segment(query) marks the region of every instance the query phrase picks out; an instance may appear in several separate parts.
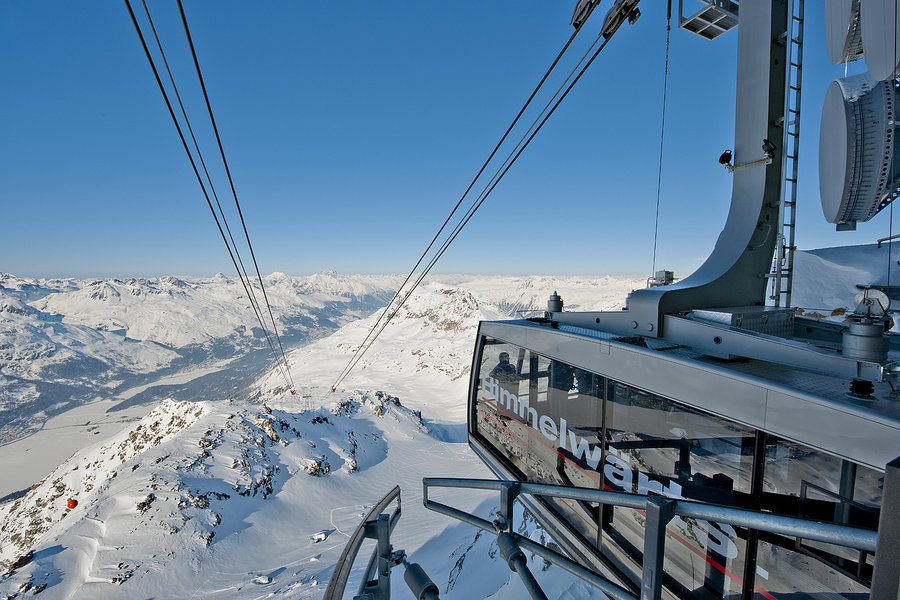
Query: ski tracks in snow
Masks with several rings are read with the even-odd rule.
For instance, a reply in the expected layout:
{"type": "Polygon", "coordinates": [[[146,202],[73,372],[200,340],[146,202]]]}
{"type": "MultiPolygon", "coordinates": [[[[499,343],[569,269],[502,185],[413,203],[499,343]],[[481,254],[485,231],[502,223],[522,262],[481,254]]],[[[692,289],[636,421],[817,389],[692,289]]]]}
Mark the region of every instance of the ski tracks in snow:
{"type": "MultiPolygon", "coordinates": [[[[347,533],[342,530],[339,525],[335,523],[334,518],[334,513],[340,510],[353,509],[355,512],[359,510],[365,510],[367,506],[365,505],[351,505],[347,506],[338,507],[331,509],[329,519],[330,523],[334,528],[337,532],[343,535],[348,539],[351,535],[347,533]]],[[[360,520],[363,517],[359,517],[360,520]]]]}

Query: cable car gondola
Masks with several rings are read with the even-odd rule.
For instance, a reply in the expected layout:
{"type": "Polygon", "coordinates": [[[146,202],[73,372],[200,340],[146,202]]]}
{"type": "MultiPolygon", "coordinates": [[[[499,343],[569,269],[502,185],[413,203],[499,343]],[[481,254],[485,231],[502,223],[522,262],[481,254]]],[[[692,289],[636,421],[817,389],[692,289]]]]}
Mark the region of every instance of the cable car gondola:
{"type": "MultiPolygon", "coordinates": [[[[788,100],[800,83],[788,77],[796,60],[795,14],[789,1],[740,3],[735,135],[732,202],[726,225],[711,256],[693,275],[680,281],[632,292],[622,312],[566,312],[555,294],[541,318],[481,323],[474,353],[468,415],[469,445],[501,479],[685,499],[876,530],[883,509],[886,465],[900,455],[900,404],[894,389],[900,347],[888,330],[887,297],[874,290],[861,291],[849,325],[801,318],[790,308],[766,305],[766,289],[777,238],[787,160],[795,158],[797,143],[785,124],[794,118],[788,100]],[[514,375],[495,369],[509,355],[514,375]]],[[[823,593],[846,598],[870,592],[875,561],[872,553],[704,520],[676,517],[667,525],[663,585],[667,596],[680,598],[811,598],[823,593]]],[[[643,510],[573,499],[523,496],[522,500],[566,553],[582,565],[632,589],[641,590],[646,515],[643,510]]],[[[881,149],[868,153],[854,147],[843,156],[885,162],[881,149]]],[[[844,202],[856,202],[854,192],[823,190],[823,197],[844,194],[844,202]]],[[[861,132],[874,126],[867,122],[849,124],[861,132]]],[[[833,149],[824,149],[830,169],[835,161],[833,149]]],[[[869,106],[860,118],[872,120],[869,106]]]]}

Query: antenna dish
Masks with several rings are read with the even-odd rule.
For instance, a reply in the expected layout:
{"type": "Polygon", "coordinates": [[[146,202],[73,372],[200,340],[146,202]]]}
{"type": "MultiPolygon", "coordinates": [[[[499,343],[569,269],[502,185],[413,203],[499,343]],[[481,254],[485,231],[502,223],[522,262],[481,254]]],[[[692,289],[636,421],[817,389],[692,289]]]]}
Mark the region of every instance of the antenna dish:
{"type": "Polygon", "coordinates": [[[897,8],[896,1],[882,0],[861,0],[860,13],[862,29],[864,30],[863,45],[867,66],[872,76],[878,80],[884,80],[896,78],[900,73],[900,37],[897,32],[900,27],[900,12],[897,8]]]}
{"type": "Polygon", "coordinates": [[[826,45],[830,61],[834,64],[840,64],[857,60],[863,56],[863,43],[860,24],[860,0],[826,0],[825,7],[825,29],[826,45]]]}
{"type": "Polygon", "coordinates": [[[819,158],[819,184],[823,212],[827,221],[837,224],[837,230],[855,229],[857,222],[866,222],[894,200],[900,181],[900,166],[895,158],[895,122],[898,98],[893,82],[877,81],[867,74],[832,81],[826,93],[820,129],[819,158]]]}

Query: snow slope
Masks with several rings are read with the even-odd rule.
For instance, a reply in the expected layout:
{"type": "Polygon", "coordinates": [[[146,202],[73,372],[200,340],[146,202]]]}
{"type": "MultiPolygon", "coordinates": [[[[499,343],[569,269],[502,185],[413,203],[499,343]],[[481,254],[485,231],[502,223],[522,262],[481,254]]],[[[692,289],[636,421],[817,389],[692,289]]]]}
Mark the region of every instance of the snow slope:
{"type": "MultiPolygon", "coordinates": [[[[433,575],[445,598],[521,598],[522,588],[500,559],[493,536],[485,536],[421,507],[421,476],[490,476],[465,445],[464,406],[471,349],[478,320],[504,317],[508,308],[483,300],[468,289],[431,282],[409,300],[338,394],[328,394],[329,384],[378,317],[348,323],[335,334],[292,352],[289,357],[299,396],[287,395],[276,373],[261,378],[253,401],[167,402],[114,438],[77,453],[16,502],[0,505],[0,561],[9,566],[23,556],[31,560],[0,580],[0,593],[29,595],[38,589],[43,598],[173,598],[320,597],[342,547],[369,505],[397,483],[403,488],[403,515],[393,540],[433,575]],[[64,508],[69,497],[80,501],[74,510],[64,508]]],[[[533,565],[557,597],[593,597],[586,584],[558,575],[539,561],[533,565]]],[[[449,493],[443,499],[487,516],[497,499],[449,493]]],[[[532,522],[522,518],[522,531],[540,537],[532,522]]],[[[402,582],[396,582],[396,597],[405,598],[402,582]]]]}
{"type": "MultiPolygon", "coordinates": [[[[342,547],[368,507],[396,483],[403,489],[403,515],[392,541],[426,569],[440,587],[442,598],[521,598],[525,591],[499,558],[494,538],[424,509],[420,501],[422,476],[490,476],[465,445],[465,395],[477,321],[503,318],[519,310],[542,310],[550,291],[559,291],[570,309],[617,309],[640,279],[439,276],[420,288],[334,394],[329,391],[334,379],[375,324],[379,314],[348,322],[335,332],[288,353],[298,395],[290,396],[276,371],[260,377],[248,399],[196,398],[196,402],[167,402],[111,438],[79,451],[18,500],[0,505],[0,562],[8,567],[29,560],[0,578],[0,597],[27,597],[39,591],[42,598],[319,598],[342,547]],[[76,509],[65,509],[68,498],[79,500],[76,509]]],[[[879,282],[871,257],[857,260],[853,250],[800,253],[794,295],[810,307],[835,302],[848,307],[857,283],[879,282]]],[[[116,323],[139,331],[140,302],[121,293],[134,283],[92,286],[72,281],[53,283],[75,305],[103,302],[122,307],[116,323]],[[118,295],[92,299],[88,290],[117,290],[118,295]]],[[[600,598],[589,586],[533,559],[530,564],[553,598],[600,598]]],[[[11,298],[12,315],[65,307],[25,282],[11,298]]],[[[497,504],[496,497],[448,491],[441,499],[486,517],[497,504]]],[[[322,273],[301,285],[293,278],[284,279],[295,289],[353,290],[354,281],[322,273]]],[[[57,322],[97,331],[115,311],[86,311],[90,316],[73,310],[57,322]]],[[[161,305],[176,307],[190,293],[170,281],[156,283],[156,290],[174,286],[161,305]]],[[[522,532],[540,540],[542,532],[525,516],[518,520],[522,532]]],[[[196,282],[195,294],[222,294],[223,286],[212,292],[196,282]]],[[[399,579],[394,584],[395,598],[409,597],[399,579]]],[[[193,313],[198,320],[216,318],[209,313],[193,313]]]]}
{"type": "MultiPolygon", "coordinates": [[[[239,281],[222,275],[204,279],[168,277],[120,280],[28,279],[0,273],[0,444],[33,433],[46,418],[85,403],[115,397],[121,392],[145,382],[214,361],[244,356],[266,344],[239,281]]],[[[350,276],[326,272],[307,277],[290,277],[277,273],[265,278],[266,291],[284,341],[290,346],[331,332],[344,323],[368,314],[388,301],[397,282],[397,276],[350,276]]]]}
{"type": "Polygon", "coordinates": [[[897,248],[890,248],[886,243],[880,248],[875,244],[828,248],[796,252],[795,257],[795,279],[793,289],[793,304],[809,310],[824,311],[839,308],[853,309],[853,297],[858,292],[857,285],[887,285],[889,281],[895,285],[900,284],[900,267],[897,263],[900,253],[897,248]],[[887,272],[890,265],[890,276],[887,272]]]}

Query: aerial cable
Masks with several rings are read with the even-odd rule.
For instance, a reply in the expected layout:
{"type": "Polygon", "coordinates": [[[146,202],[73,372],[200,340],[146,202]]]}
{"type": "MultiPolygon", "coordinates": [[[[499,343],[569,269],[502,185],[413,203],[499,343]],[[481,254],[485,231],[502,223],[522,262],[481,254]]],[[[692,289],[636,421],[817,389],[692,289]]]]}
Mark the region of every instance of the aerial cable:
{"type": "Polygon", "coordinates": [[[482,189],[454,230],[461,228],[461,224],[484,196],[488,190],[500,175],[506,165],[512,160],[516,153],[522,146],[528,136],[535,128],[550,108],[553,103],[559,96],[583,63],[600,40],[599,35],[576,64],[545,105],[541,111],[535,118],[513,148],[482,189]]]}
{"type": "MultiPolygon", "coordinates": [[[[199,81],[222,160],[235,202],[238,214],[243,228],[250,253],[258,278],[260,286],[272,323],[274,335],[278,343],[282,358],[287,366],[287,361],[267,295],[243,215],[240,206],[233,180],[213,113],[207,91],[201,71],[184,10],[182,0],[177,0],[182,21],[199,81]]],[[[291,379],[291,388],[295,387],[291,379]]]]}
{"type": "Polygon", "coordinates": [[[372,345],[376,339],[425,277],[481,206],[538,133],[598,56],[625,20],[616,22],[613,27],[604,34],[604,40],[578,74],[553,105],[508,164],[502,171],[480,200],[470,209],[464,219],[456,227],[450,238],[446,240],[439,251],[420,275],[410,290],[406,292],[401,302],[393,311],[387,322],[383,324],[366,348],[360,347],[345,372],[331,388],[333,392],[339,384],[359,361],[372,345]]]}
{"type": "Polygon", "coordinates": [[[620,21],[609,33],[601,45],[594,53],[590,59],[556,102],[537,127],[515,155],[512,160],[502,171],[484,195],[469,211],[463,221],[458,224],[452,235],[442,246],[439,252],[430,262],[426,268],[419,276],[410,290],[406,292],[401,302],[394,310],[387,322],[383,324],[369,344],[355,355],[345,373],[331,388],[333,392],[336,387],[369,349],[380,334],[440,258],[465,226],[516,161],[574,86],[604,48],[612,36],[618,29],[624,21],[620,21]]]}
{"type": "MultiPolygon", "coordinates": [[[[293,388],[293,383],[290,379],[286,363],[284,368],[281,367],[277,352],[276,352],[267,327],[263,320],[261,311],[259,304],[253,291],[252,285],[245,269],[236,244],[232,235],[225,216],[220,204],[197,142],[190,124],[190,121],[185,110],[173,76],[170,69],[163,49],[145,1],[142,1],[146,15],[168,74],[172,87],[178,101],[184,120],[192,139],[194,146],[219,210],[222,220],[231,242],[231,247],[225,239],[226,246],[231,254],[232,247],[237,258],[240,268],[235,264],[237,270],[246,294],[250,300],[250,303],[256,317],[261,326],[267,342],[286,382],[292,390],[293,388]],[[240,274],[243,270],[243,276],[240,274]],[[246,284],[243,282],[246,278],[246,284]]],[[[170,114],[172,114],[177,129],[181,132],[177,119],[174,119],[174,115],[169,104],[168,97],[157,75],[157,80],[161,87],[160,88],[167,103],[170,107],[170,114]]],[[[203,192],[206,196],[205,186],[194,168],[203,192]]],[[[147,51],[148,58],[155,73],[156,73],[155,63],[147,51]]],[[[186,151],[193,164],[193,159],[185,144],[186,151]]],[[[143,43],[143,35],[138,27],[138,33],[143,43]]],[[[216,219],[215,210],[213,214],[218,226],[220,222],[216,219]]],[[[207,201],[209,204],[209,199],[207,194],[207,201]]],[[[234,258],[232,255],[232,261],[234,264],[234,258]]],[[[219,228],[221,234],[221,225],[219,228]]]]}
{"type": "Polygon", "coordinates": [[[238,274],[243,276],[248,283],[249,295],[251,307],[255,312],[270,345],[268,329],[262,322],[261,309],[255,294],[242,259],[226,218],[197,141],[172,73],[147,5],[146,0],[142,0],[143,7],[161,57],[163,62],[183,118],[189,133],[195,150],[226,231],[240,267],[238,274]]]}
{"type": "Polygon", "coordinates": [[[670,48],[670,40],[672,9],[672,1],[668,0],[666,34],[665,66],[664,71],[664,80],[662,102],[662,110],[660,134],[657,187],[656,208],[652,258],[651,277],[656,273],[656,261],[658,234],[660,202],[661,188],[661,179],[663,160],[664,138],[667,95],[667,85],[669,64],[670,48]]]}
{"type": "MultiPolygon", "coordinates": [[[[564,55],[575,38],[581,30],[584,23],[590,15],[590,11],[577,27],[556,57],[494,148],[437,232],[379,317],[344,369],[339,376],[337,382],[332,386],[333,390],[347,374],[355,358],[381,322],[399,296],[403,288],[410,280],[464,200],[474,186],[522,115],[541,88],[546,80],[564,55]]],[[[593,7],[589,10],[593,12],[593,7]]]]}
{"type": "MultiPolygon", "coordinates": [[[[160,77],[141,30],[131,6],[129,0],[124,0],[146,55],[172,119],[200,186],[224,242],[234,265],[240,277],[240,272],[231,249],[220,224],[194,160],[184,136],[160,77]]],[[[241,283],[249,298],[251,296],[243,277],[241,283]]],[[[269,341],[276,363],[280,365],[273,345],[269,341]]],[[[264,323],[260,320],[261,327],[266,331],[264,323]]],[[[254,311],[257,315],[257,319],[260,319],[260,315],[254,311]]]]}
{"type": "Polygon", "coordinates": [[[359,347],[348,365],[342,372],[336,385],[342,380],[356,356],[376,329],[416,270],[424,259],[459,207],[503,143],[547,78],[566,51],[580,29],[579,25],[544,75],[497,144],[444,222],[383,311],[359,347]]]}
{"type": "MultiPolygon", "coordinates": [[[[130,16],[156,80],[180,139],[190,162],[196,178],[200,186],[233,264],[240,275],[240,269],[217,216],[192,154],[191,153],[166,91],[133,10],[129,0],[124,0],[130,16]]],[[[242,276],[241,282],[247,296],[251,295],[242,276]]],[[[281,366],[274,348],[270,341],[270,347],[277,362],[281,366]]],[[[265,332],[266,329],[264,323],[260,321],[265,332]]],[[[282,376],[286,371],[282,370],[282,376]]]]}

